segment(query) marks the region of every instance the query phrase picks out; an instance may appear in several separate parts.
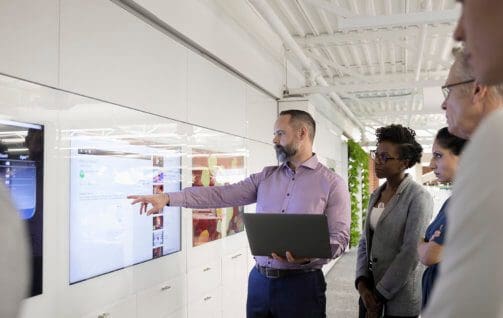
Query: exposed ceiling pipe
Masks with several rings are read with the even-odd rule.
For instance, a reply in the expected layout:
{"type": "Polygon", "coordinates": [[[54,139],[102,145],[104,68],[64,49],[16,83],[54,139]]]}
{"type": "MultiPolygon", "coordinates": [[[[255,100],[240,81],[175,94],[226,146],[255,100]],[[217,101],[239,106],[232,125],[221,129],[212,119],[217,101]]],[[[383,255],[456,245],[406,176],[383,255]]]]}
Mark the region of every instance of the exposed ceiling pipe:
{"type": "MultiPolygon", "coordinates": [[[[249,0],[260,13],[264,19],[268,22],[275,32],[279,35],[286,47],[292,50],[292,51],[299,60],[305,70],[307,70],[318,84],[324,86],[330,86],[323,77],[318,67],[303,51],[294,39],[278,16],[274,12],[273,10],[265,0],[249,0]]],[[[328,94],[334,102],[349,118],[361,131],[364,131],[364,127],[336,93],[332,92],[328,94]]]]}
{"type": "MultiPolygon", "coordinates": [[[[417,55],[418,57],[416,65],[415,76],[415,82],[419,81],[424,54],[424,53],[426,42],[428,26],[425,22],[425,24],[421,25],[420,39],[419,44],[418,54],[417,55]]],[[[432,8],[432,4],[431,0],[428,0],[425,6],[425,12],[431,12],[432,8]]]]}

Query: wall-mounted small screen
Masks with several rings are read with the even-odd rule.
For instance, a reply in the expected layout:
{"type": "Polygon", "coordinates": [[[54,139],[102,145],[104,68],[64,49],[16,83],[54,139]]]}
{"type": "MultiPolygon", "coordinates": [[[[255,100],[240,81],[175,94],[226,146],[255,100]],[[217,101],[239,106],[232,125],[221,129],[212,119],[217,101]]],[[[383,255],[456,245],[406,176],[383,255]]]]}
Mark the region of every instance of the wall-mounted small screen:
{"type": "Polygon", "coordinates": [[[132,194],[149,194],[173,191],[179,191],[181,186],[180,153],[179,149],[164,150],[142,145],[137,141],[128,141],[86,136],[72,136],[71,141],[70,218],[70,283],[74,283],[176,252],[181,250],[181,209],[176,207],[166,207],[156,215],[148,216],[140,215],[138,205],[133,206],[126,196],[132,194]]]}
{"type": "MultiPolygon", "coordinates": [[[[31,297],[42,293],[42,279],[43,273],[42,269],[43,259],[43,169],[44,147],[44,130],[42,125],[0,120],[0,180],[9,190],[13,203],[17,210],[21,219],[26,223],[30,239],[32,258],[32,270],[31,297]]],[[[9,257],[5,254],[0,257],[9,257]]]]}

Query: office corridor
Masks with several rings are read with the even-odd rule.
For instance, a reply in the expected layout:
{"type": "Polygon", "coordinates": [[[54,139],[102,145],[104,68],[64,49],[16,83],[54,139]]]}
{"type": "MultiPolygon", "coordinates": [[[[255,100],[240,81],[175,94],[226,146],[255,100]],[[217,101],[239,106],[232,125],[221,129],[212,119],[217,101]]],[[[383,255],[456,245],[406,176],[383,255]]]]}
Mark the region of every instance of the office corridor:
{"type": "Polygon", "coordinates": [[[357,306],[358,300],[358,294],[354,286],[355,273],[356,255],[356,249],[352,249],[341,257],[337,263],[335,264],[326,277],[327,283],[327,318],[356,318],[358,314],[357,306]]]}

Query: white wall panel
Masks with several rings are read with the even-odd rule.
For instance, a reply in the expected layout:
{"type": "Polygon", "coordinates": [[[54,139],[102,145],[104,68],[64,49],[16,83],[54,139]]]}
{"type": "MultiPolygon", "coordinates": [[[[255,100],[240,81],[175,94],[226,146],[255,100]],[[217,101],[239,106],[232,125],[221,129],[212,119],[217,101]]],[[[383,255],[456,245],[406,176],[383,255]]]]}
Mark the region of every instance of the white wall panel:
{"type": "Polygon", "coordinates": [[[59,1],[55,0],[40,1],[22,0],[11,1],[4,0],[0,2],[0,72],[22,78],[56,87],[58,83],[58,17],[59,11],[58,7],[59,1]]]}
{"type": "Polygon", "coordinates": [[[340,139],[340,134],[339,136],[334,125],[327,120],[320,116],[316,116],[317,128],[315,139],[314,151],[320,155],[337,161],[337,153],[339,152],[337,139],[340,139]]]}
{"type": "MultiPolygon", "coordinates": [[[[140,5],[154,14],[171,26],[251,79],[277,96],[281,95],[284,78],[284,72],[282,56],[278,57],[266,50],[260,42],[250,36],[248,32],[228,15],[224,13],[224,6],[232,6],[234,10],[248,17],[255,17],[255,24],[266,24],[249,6],[240,2],[219,5],[218,1],[178,0],[134,0],[140,5]],[[239,9],[234,8],[240,5],[239,9]]],[[[300,84],[303,79],[301,74],[292,75],[289,79],[292,85],[300,84]],[[296,77],[300,78],[300,81],[296,81],[296,77]]],[[[277,41],[276,46],[280,43],[279,37],[275,37],[277,41]]]]}
{"type": "Polygon", "coordinates": [[[187,50],[166,36],[111,2],[95,0],[79,1],[61,0],[61,88],[173,118],[183,120],[187,120],[186,103],[186,80],[187,50]]]}
{"type": "Polygon", "coordinates": [[[273,127],[277,114],[277,102],[270,97],[260,92],[253,87],[247,86],[246,91],[246,107],[247,135],[248,138],[268,143],[272,143],[273,133],[273,127]]]}
{"type": "Polygon", "coordinates": [[[245,98],[246,84],[222,69],[210,63],[202,57],[189,52],[188,65],[188,121],[194,124],[234,134],[241,136],[245,136],[246,131],[245,122],[245,98]]]}
{"type": "Polygon", "coordinates": [[[266,144],[253,141],[248,141],[247,146],[250,152],[248,160],[248,174],[256,173],[261,172],[264,167],[278,164],[275,154],[275,151],[273,147],[272,142],[270,144],[266,144]]]}
{"type": "MultiPolygon", "coordinates": [[[[272,144],[266,144],[254,141],[247,141],[247,148],[249,149],[248,168],[248,175],[261,172],[264,167],[268,166],[277,165],[278,163],[275,156],[275,152],[272,144]]],[[[252,204],[245,206],[245,212],[250,213],[256,211],[256,205],[252,204]]]]}

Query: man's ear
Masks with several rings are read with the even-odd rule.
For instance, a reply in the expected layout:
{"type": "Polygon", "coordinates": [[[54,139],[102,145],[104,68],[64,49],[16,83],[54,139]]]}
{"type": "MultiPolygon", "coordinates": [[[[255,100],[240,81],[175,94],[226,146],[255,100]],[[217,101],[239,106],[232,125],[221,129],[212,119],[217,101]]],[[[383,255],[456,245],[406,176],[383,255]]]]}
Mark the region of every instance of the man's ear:
{"type": "Polygon", "coordinates": [[[475,103],[481,102],[484,98],[486,98],[488,91],[488,87],[485,85],[480,84],[476,82],[473,90],[473,96],[472,100],[474,104],[475,103]]]}
{"type": "Polygon", "coordinates": [[[299,136],[301,139],[308,138],[308,130],[306,126],[302,126],[299,130],[299,136]]]}

